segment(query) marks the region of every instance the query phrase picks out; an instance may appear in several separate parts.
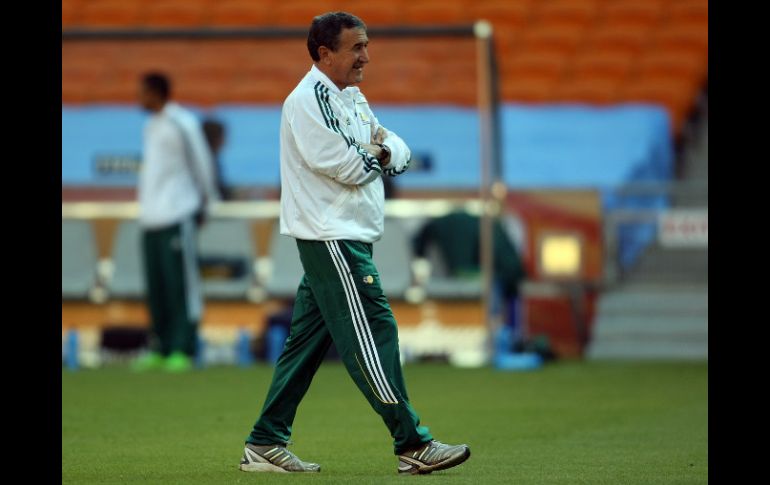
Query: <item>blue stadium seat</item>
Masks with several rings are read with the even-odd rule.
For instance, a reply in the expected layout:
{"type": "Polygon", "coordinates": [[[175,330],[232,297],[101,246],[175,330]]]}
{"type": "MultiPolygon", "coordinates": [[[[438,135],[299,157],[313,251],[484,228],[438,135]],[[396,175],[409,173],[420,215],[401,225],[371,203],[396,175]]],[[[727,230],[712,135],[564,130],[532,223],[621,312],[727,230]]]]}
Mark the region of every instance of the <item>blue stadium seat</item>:
{"type": "Polygon", "coordinates": [[[137,220],[125,220],[118,225],[113,241],[111,255],[113,266],[113,271],[107,288],[111,298],[128,299],[139,299],[145,297],[145,286],[142,265],[140,230],[137,220]]]}
{"type": "Polygon", "coordinates": [[[410,239],[400,220],[386,217],[383,237],[373,245],[373,260],[380,274],[382,288],[386,296],[390,299],[403,299],[412,282],[411,269],[412,253],[410,239]]]}
{"type": "Polygon", "coordinates": [[[295,240],[288,236],[281,235],[277,220],[273,226],[269,250],[269,257],[272,269],[269,278],[263,283],[268,296],[273,298],[294,299],[298,287],[304,273],[295,240]]]}
{"type": "Polygon", "coordinates": [[[198,247],[203,276],[203,293],[206,298],[225,299],[247,299],[248,290],[255,285],[254,266],[256,247],[252,234],[250,220],[209,220],[199,232],[198,247]],[[215,277],[209,276],[207,270],[209,266],[214,268],[219,267],[226,269],[228,274],[223,277],[215,277]]]}
{"type": "Polygon", "coordinates": [[[73,220],[62,220],[62,299],[86,299],[96,283],[98,257],[93,227],[89,221],[73,220]]]}

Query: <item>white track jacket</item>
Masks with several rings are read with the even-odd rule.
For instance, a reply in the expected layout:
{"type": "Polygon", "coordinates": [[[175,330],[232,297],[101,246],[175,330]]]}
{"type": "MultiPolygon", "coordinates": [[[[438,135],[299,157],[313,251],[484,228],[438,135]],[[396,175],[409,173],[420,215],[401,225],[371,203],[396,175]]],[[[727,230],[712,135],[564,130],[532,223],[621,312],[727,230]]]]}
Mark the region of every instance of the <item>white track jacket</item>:
{"type": "Polygon", "coordinates": [[[359,143],[369,143],[380,126],[366,99],[357,87],[350,87],[340,90],[314,64],[311,69],[283,103],[280,132],[280,157],[281,191],[280,232],[298,239],[311,240],[351,240],[371,243],[381,239],[384,223],[384,190],[381,175],[395,176],[406,171],[412,154],[402,139],[389,129],[383,143],[391,150],[391,161],[385,169],[359,143]]]}
{"type": "Polygon", "coordinates": [[[144,136],[143,159],[140,171],[138,188],[139,214],[139,222],[142,227],[149,228],[164,227],[178,223],[195,212],[200,206],[203,193],[207,195],[207,202],[210,207],[219,197],[216,188],[212,157],[199,122],[193,113],[173,102],[168,102],[160,112],[149,117],[144,127],[144,136]]]}

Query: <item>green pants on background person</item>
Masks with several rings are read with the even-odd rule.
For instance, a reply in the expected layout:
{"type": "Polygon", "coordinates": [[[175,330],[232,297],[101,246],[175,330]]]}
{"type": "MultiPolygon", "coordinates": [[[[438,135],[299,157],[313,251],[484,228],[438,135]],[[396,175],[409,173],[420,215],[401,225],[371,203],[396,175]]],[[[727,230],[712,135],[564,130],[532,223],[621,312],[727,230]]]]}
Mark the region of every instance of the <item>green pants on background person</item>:
{"type": "Polygon", "coordinates": [[[142,249],[148,308],[151,322],[150,331],[150,353],[143,358],[135,361],[134,370],[146,370],[152,368],[164,368],[170,371],[189,370],[196,354],[197,334],[201,313],[200,279],[197,264],[194,222],[190,219],[166,228],[154,229],[143,229],[142,234],[142,249]]]}

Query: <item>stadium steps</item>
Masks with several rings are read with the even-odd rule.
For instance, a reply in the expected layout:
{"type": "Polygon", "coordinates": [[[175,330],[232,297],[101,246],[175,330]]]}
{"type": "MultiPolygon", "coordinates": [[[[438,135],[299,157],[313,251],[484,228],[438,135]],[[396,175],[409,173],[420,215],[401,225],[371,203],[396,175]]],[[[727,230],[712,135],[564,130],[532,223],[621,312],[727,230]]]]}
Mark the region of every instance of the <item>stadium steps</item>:
{"type": "Polygon", "coordinates": [[[591,360],[613,359],[636,360],[652,359],[697,360],[708,358],[708,289],[707,285],[687,284],[648,285],[635,283],[608,292],[601,296],[598,304],[596,321],[586,355],[591,360]]]}
{"type": "Polygon", "coordinates": [[[630,271],[626,280],[637,283],[674,283],[678,284],[699,283],[708,284],[708,249],[682,248],[671,249],[660,247],[656,245],[646,250],[637,263],[630,271]]]}
{"type": "MultiPolygon", "coordinates": [[[[708,359],[708,249],[688,248],[669,249],[654,245],[645,251],[637,265],[628,272],[619,286],[604,293],[599,299],[592,339],[586,354],[588,359],[708,359]]],[[[685,180],[708,182],[708,125],[707,117],[699,125],[692,142],[685,150],[685,180]]],[[[678,197],[672,201],[674,207],[708,207],[708,193],[678,197]]]]}
{"type": "MultiPolygon", "coordinates": [[[[706,182],[708,179],[708,120],[707,118],[700,123],[694,138],[694,142],[685,149],[683,154],[684,160],[684,178],[691,181],[706,182]]],[[[707,195],[701,201],[708,206],[707,195]]],[[[679,199],[674,202],[679,202],[679,199]]]]}
{"type": "MultiPolygon", "coordinates": [[[[708,249],[690,248],[664,248],[655,244],[646,250],[635,267],[627,274],[627,281],[639,283],[650,283],[661,282],[685,284],[690,283],[699,283],[708,284],[708,249]]],[[[705,116],[696,126],[692,140],[683,150],[684,181],[690,183],[708,183],[708,120],[705,116]]],[[[671,199],[672,207],[680,209],[689,208],[697,209],[708,208],[708,190],[677,194],[671,199]]]]}

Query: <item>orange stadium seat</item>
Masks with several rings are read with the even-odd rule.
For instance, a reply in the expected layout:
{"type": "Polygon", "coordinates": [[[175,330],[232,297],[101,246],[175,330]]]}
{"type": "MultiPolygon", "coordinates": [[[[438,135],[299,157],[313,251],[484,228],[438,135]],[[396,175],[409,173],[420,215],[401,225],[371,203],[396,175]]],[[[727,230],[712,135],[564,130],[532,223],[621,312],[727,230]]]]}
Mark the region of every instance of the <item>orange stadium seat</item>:
{"type": "Polygon", "coordinates": [[[129,2],[122,0],[91,0],[83,4],[80,13],[80,25],[87,27],[99,28],[120,27],[133,28],[139,25],[143,6],[140,2],[129,2]]]}
{"type": "Polygon", "coordinates": [[[492,24],[495,48],[499,60],[509,56],[515,51],[516,41],[520,34],[525,31],[529,21],[533,0],[488,0],[484,1],[472,1],[465,7],[470,21],[487,20],[492,24]]]}
{"type": "Polygon", "coordinates": [[[62,104],[84,104],[90,101],[89,100],[90,84],[89,84],[75,80],[74,80],[68,82],[62,81],[62,89],[61,98],[62,104]]]}
{"type": "Polygon", "coordinates": [[[595,31],[603,30],[608,28],[618,30],[618,31],[627,30],[635,32],[640,30],[649,32],[659,26],[659,22],[652,22],[645,20],[630,18],[609,19],[600,17],[592,27],[595,31]]]}
{"type": "Polygon", "coordinates": [[[112,73],[99,82],[92,84],[88,94],[88,102],[103,102],[129,104],[137,103],[137,80],[140,72],[136,72],[129,75],[123,73],[119,75],[112,73]]]}
{"type": "Polygon", "coordinates": [[[552,95],[552,100],[559,102],[578,102],[602,105],[617,102],[618,92],[622,82],[619,78],[609,77],[590,77],[588,78],[566,79],[556,85],[552,95]]]}
{"type": "Polygon", "coordinates": [[[648,26],[656,24],[660,21],[663,10],[663,1],[615,0],[604,2],[599,17],[602,23],[606,25],[637,25],[648,26]]]}
{"type": "Polygon", "coordinates": [[[93,64],[108,65],[124,56],[126,51],[126,47],[124,43],[116,41],[93,42],[91,41],[70,41],[62,43],[62,65],[75,64],[81,63],[86,64],[93,64]]]}
{"type": "Polygon", "coordinates": [[[293,39],[245,40],[240,43],[236,41],[228,41],[229,45],[226,54],[228,59],[233,59],[234,69],[245,70],[261,69],[282,72],[288,70],[292,72],[299,72],[303,75],[310,68],[311,60],[304,39],[293,39]]]}
{"type": "Polygon", "coordinates": [[[519,77],[534,77],[556,79],[565,74],[568,56],[559,54],[547,55],[540,53],[524,51],[516,54],[506,59],[501,63],[500,70],[502,75],[508,79],[515,79],[519,77]]]}
{"type": "Polygon", "coordinates": [[[440,69],[446,64],[453,66],[469,63],[474,66],[476,58],[475,44],[470,38],[442,37],[399,39],[389,38],[374,42],[368,50],[373,62],[389,62],[404,59],[414,59],[429,64],[433,70],[440,69]]]}
{"type": "MultiPolygon", "coordinates": [[[[526,102],[572,101],[601,104],[618,101],[647,101],[663,103],[671,111],[676,130],[680,128],[708,74],[708,4],[706,0],[439,0],[385,2],[381,5],[359,0],[65,0],[62,6],[62,26],[102,28],[177,27],[213,26],[217,27],[308,26],[313,16],[332,10],[347,10],[361,17],[369,26],[470,24],[481,17],[493,23],[500,75],[500,90],[503,101],[526,102]]],[[[163,40],[135,42],[65,42],[62,47],[62,102],[136,102],[138,75],[149,69],[162,69],[169,74],[179,95],[203,106],[224,102],[281,103],[310,65],[304,40],[268,41],[213,40],[198,42],[163,40]]],[[[373,102],[455,103],[465,105],[476,104],[476,46],[472,40],[448,38],[379,39],[370,33],[372,63],[368,69],[366,92],[373,102]],[[437,77],[447,82],[435,83],[437,77]]]]}
{"type": "Polygon", "coordinates": [[[179,87],[178,79],[184,66],[183,61],[171,62],[164,60],[148,58],[139,51],[135,51],[109,66],[110,72],[105,80],[105,85],[94,90],[93,97],[102,101],[108,101],[112,100],[111,96],[116,96],[113,100],[122,102],[129,101],[135,101],[140,77],[149,71],[158,70],[168,75],[172,83],[172,96],[175,97],[179,87]]]}
{"type": "Polygon", "coordinates": [[[668,23],[704,25],[708,25],[708,0],[678,0],[674,2],[667,3],[663,15],[668,23]]]}
{"type": "Polygon", "coordinates": [[[519,30],[519,28],[529,22],[534,0],[483,0],[479,1],[472,1],[464,6],[472,20],[479,20],[484,19],[492,23],[496,31],[512,30],[519,30]]]}
{"type": "Polygon", "coordinates": [[[498,61],[501,62],[505,59],[510,57],[517,52],[517,38],[520,32],[512,29],[508,30],[502,30],[496,27],[493,33],[493,45],[498,61]]]}
{"type": "Polygon", "coordinates": [[[669,24],[653,30],[651,39],[652,47],[658,50],[674,50],[678,49],[691,51],[695,56],[699,53],[707,53],[708,49],[708,30],[707,26],[690,25],[669,24]]]}
{"type": "Polygon", "coordinates": [[[521,78],[510,79],[501,86],[501,95],[504,100],[510,102],[539,103],[548,102],[552,101],[553,93],[558,81],[554,79],[535,77],[529,78],[523,77],[521,78]]]}
{"type": "Polygon", "coordinates": [[[217,27],[252,27],[274,25],[273,6],[251,0],[219,0],[212,4],[208,12],[208,21],[209,25],[217,27]]]}
{"type": "Polygon", "coordinates": [[[237,67],[233,65],[232,58],[218,50],[213,50],[207,46],[201,45],[198,49],[194,58],[180,65],[179,66],[179,74],[186,79],[192,79],[203,82],[228,82],[234,77],[237,67]]]}
{"type": "Polygon", "coordinates": [[[476,59],[475,44],[472,40],[448,37],[420,40],[419,48],[416,52],[413,39],[383,39],[381,43],[373,43],[370,52],[372,60],[366,75],[366,95],[374,101],[383,101],[397,103],[446,103],[464,105],[475,103],[476,89],[476,59]]]}
{"type": "Polygon", "coordinates": [[[697,56],[687,55],[681,52],[664,50],[652,50],[643,54],[635,63],[634,75],[640,78],[663,77],[675,77],[691,79],[695,82],[703,82],[707,76],[708,66],[707,61],[697,56]]]}
{"type": "Polygon", "coordinates": [[[272,80],[267,80],[259,78],[241,78],[230,84],[220,98],[220,102],[231,103],[279,104],[283,102],[288,94],[296,83],[292,84],[288,90],[286,85],[277,83],[272,80]]]}
{"type": "Polygon", "coordinates": [[[366,89],[367,96],[391,102],[435,103],[440,102],[463,104],[468,104],[467,83],[475,83],[476,75],[476,56],[474,42],[468,39],[445,38],[421,39],[418,51],[415,51],[414,41],[406,39],[389,39],[370,49],[370,55],[373,61],[368,69],[366,89]]]}
{"type": "Polygon", "coordinates": [[[442,67],[447,64],[451,67],[465,64],[476,65],[477,47],[474,41],[469,38],[447,37],[439,37],[428,42],[427,39],[422,43],[421,48],[424,47],[428,58],[432,59],[442,67]]]}
{"type": "Polygon", "coordinates": [[[532,24],[514,40],[516,50],[525,50],[531,52],[547,53],[547,52],[564,54],[574,52],[582,42],[588,31],[585,26],[579,25],[560,25],[532,24]]]}
{"type": "Polygon", "coordinates": [[[266,66],[251,65],[234,73],[230,92],[225,93],[227,97],[222,99],[223,102],[239,103],[252,101],[282,103],[305,73],[306,69],[295,68],[293,72],[287,68],[280,70],[271,69],[266,66]]]}
{"type": "Polygon", "coordinates": [[[606,25],[591,29],[587,34],[581,47],[582,50],[586,50],[599,51],[607,53],[613,52],[618,53],[624,53],[630,56],[638,53],[645,49],[649,43],[654,29],[647,25],[623,26],[606,25]]]}
{"type": "Polygon", "coordinates": [[[593,78],[622,79],[628,76],[632,69],[633,61],[632,57],[623,52],[608,52],[589,50],[583,50],[575,55],[569,62],[567,69],[569,76],[576,78],[593,78]]]}
{"type": "Polygon", "coordinates": [[[181,71],[175,80],[176,90],[175,98],[181,102],[209,107],[220,103],[223,98],[224,93],[229,89],[230,83],[228,80],[220,79],[206,79],[195,77],[191,77],[181,71]]]}
{"type": "Polygon", "coordinates": [[[403,11],[400,2],[362,2],[359,0],[346,2],[338,7],[352,13],[362,19],[368,27],[375,26],[386,26],[399,25],[403,23],[403,11]]]}
{"type": "Polygon", "coordinates": [[[411,2],[406,2],[402,7],[402,16],[404,23],[414,25],[446,25],[471,24],[472,22],[463,5],[460,3],[443,0],[429,0],[431,1],[411,2]]]}
{"type": "Polygon", "coordinates": [[[653,35],[653,43],[657,47],[669,47],[684,46],[699,49],[704,49],[708,48],[708,25],[695,25],[688,23],[673,23],[669,22],[654,30],[653,35]]]}
{"type": "Polygon", "coordinates": [[[414,55],[414,44],[406,39],[400,38],[378,38],[369,34],[370,41],[368,52],[371,63],[367,69],[375,69],[384,64],[390,64],[397,65],[402,59],[405,64],[411,64],[413,59],[420,57],[428,57],[423,55],[418,56],[414,55]]]}
{"type": "Polygon", "coordinates": [[[437,95],[438,103],[443,99],[449,103],[465,105],[477,103],[478,91],[478,85],[477,66],[473,57],[465,57],[463,62],[459,62],[460,59],[442,63],[436,70],[435,76],[442,80],[442,82],[423,83],[420,87],[420,91],[421,95],[425,95],[425,93],[437,95]]]}
{"type": "Polygon", "coordinates": [[[82,74],[98,72],[103,72],[109,69],[111,64],[114,59],[109,50],[99,49],[95,46],[91,49],[86,46],[78,46],[74,49],[70,48],[62,50],[62,78],[65,79],[69,73],[76,74],[82,74]]]}
{"type": "Polygon", "coordinates": [[[234,74],[235,82],[240,82],[243,80],[252,80],[259,83],[272,83],[278,86],[282,86],[283,93],[281,101],[288,95],[307,71],[307,66],[301,66],[294,64],[285,66],[280,69],[275,69],[268,66],[253,65],[244,67],[234,74]]]}
{"type": "Polygon", "coordinates": [[[551,0],[544,2],[537,2],[533,4],[532,20],[537,24],[556,25],[585,25],[593,21],[599,12],[600,0],[551,0]]]}
{"type": "Polygon", "coordinates": [[[425,83],[428,87],[436,83],[431,82],[436,72],[436,67],[422,59],[414,57],[400,58],[388,56],[373,62],[367,68],[369,74],[365,74],[365,80],[370,80],[366,78],[376,78],[380,76],[385,76],[391,79],[386,83],[382,83],[388,85],[396,85],[407,84],[410,90],[416,87],[410,83],[425,83]]]}
{"type": "MultiPolygon", "coordinates": [[[[98,43],[85,42],[67,42],[62,44],[62,103],[83,103],[93,101],[93,86],[102,84],[110,75],[112,67],[121,54],[121,46],[116,42],[98,43]]],[[[96,99],[100,101],[109,101],[109,99],[96,99]]]]}
{"type": "Polygon", "coordinates": [[[62,28],[64,29],[74,27],[78,27],[80,22],[80,11],[84,0],[65,0],[61,2],[62,16],[62,28]]]}
{"type": "Polygon", "coordinates": [[[142,21],[142,25],[146,27],[199,27],[204,24],[206,9],[211,0],[158,0],[153,2],[149,2],[144,9],[144,15],[142,21]]]}
{"type": "Polygon", "coordinates": [[[409,100],[414,95],[410,85],[407,83],[392,83],[387,85],[383,84],[367,87],[367,98],[370,103],[376,104],[395,104],[404,103],[404,100],[409,100]]]}
{"type": "Polygon", "coordinates": [[[453,104],[463,106],[473,106],[477,104],[478,100],[478,94],[477,83],[475,79],[463,77],[461,78],[449,79],[445,82],[435,83],[431,89],[427,90],[423,90],[421,98],[429,103],[446,104],[453,104]]]}
{"type": "Polygon", "coordinates": [[[89,101],[89,93],[94,85],[102,81],[108,75],[108,65],[92,61],[82,62],[71,60],[62,64],[62,102],[75,104],[82,103],[89,101]]]}
{"type": "Polygon", "coordinates": [[[149,70],[157,70],[169,73],[178,70],[180,66],[192,62],[196,55],[193,48],[194,44],[184,41],[157,41],[138,42],[130,43],[124,46],[124,53],[112,62],[112,66],[121,71],[137,72],[137,76],[149,70]]]}
{"type": "Polygon", "coordinates": [[[276,4],[272,8],[276,24],[280,26],[295,26],[308,27],[311,23],[314,17],[320,14],[336,10],[338,5],[334,0],[282,0],[276,4]]]}

